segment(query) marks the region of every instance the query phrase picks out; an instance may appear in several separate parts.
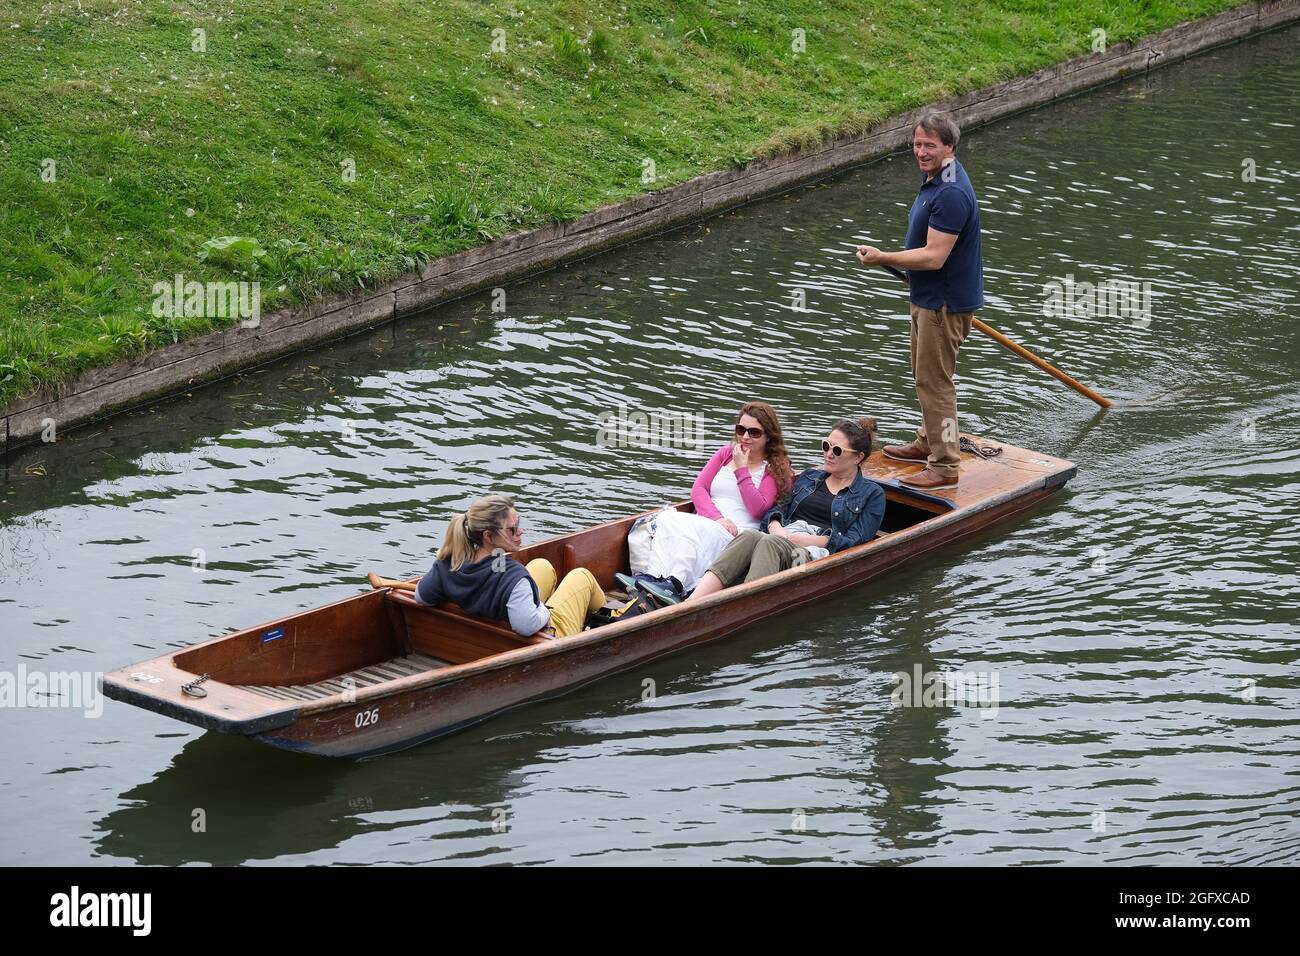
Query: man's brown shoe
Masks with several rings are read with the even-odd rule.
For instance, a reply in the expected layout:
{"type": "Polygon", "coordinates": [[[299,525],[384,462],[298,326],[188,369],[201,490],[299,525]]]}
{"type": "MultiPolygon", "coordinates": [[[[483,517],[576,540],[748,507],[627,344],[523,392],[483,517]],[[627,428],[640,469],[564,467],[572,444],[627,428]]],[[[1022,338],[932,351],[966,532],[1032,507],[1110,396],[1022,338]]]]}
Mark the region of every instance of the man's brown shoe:
{"type": "Polygon", "coordinates": [[[919,472],[899,479],[901,483],[920,490],[932,490],[958,486],[958,475],[944,476],[927,467],[919,472]]]}
{"type": "Polygon", "coordinates": [[[885,446],[882,453],[887,457],[897,460],[911,462],[927,462],[929,455],[929,450],[921,447],[916,441],[906,444],[885,446]]]}

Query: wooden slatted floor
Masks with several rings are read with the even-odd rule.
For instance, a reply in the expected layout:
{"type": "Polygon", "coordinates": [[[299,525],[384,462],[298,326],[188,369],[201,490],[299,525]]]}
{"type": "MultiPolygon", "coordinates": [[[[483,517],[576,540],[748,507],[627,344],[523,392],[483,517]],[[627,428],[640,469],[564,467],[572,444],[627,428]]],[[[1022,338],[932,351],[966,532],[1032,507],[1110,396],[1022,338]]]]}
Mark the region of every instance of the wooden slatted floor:
{"type": "Polygon", "coordinates": [[[291,701],[310,701],[342,693],[350,689],[354,690],[449,666],[447,662],[423,654],[412,654],[356,670],[330,679],[309,684],[276,686],[256,685],[240,685],[242,689],[273,699],[291,701]],[[344,683],[351,678],[352,684],[344,683]]]}

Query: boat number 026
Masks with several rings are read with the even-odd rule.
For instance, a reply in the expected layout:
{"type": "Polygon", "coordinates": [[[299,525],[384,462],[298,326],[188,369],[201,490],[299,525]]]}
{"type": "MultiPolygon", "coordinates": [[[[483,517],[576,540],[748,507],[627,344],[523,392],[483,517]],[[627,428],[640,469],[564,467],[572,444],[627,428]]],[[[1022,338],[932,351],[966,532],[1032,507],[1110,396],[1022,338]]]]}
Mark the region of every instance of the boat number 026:
{"type": "Polygon", "coordinates": [[[369,710],[358,712],[355,717],[354,724],[356,728],[360,728],[377,724],[379,720],[379,708],[374,708],[369,710]]]}

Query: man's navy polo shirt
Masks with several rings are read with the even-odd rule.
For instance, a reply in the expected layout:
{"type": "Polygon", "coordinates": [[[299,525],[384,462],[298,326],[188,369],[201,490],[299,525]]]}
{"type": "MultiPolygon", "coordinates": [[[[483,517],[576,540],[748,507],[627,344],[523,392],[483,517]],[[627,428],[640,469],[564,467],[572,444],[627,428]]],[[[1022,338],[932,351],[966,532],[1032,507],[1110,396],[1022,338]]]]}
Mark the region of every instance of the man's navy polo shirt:
{"type": "Polygon", "coordinates": [[[937,310],[946,304],[951,312],[973,312],[984,305],[979,211],[973,187],[962,165],[955,158],[932,179],[923,181],[910,211],[905,249],[923,248],[927,243],[928,228],[933,228],[958,237],[944,265],[939,270],[908,270],[910,282],[910,301],[919,307],[937,310]]]}

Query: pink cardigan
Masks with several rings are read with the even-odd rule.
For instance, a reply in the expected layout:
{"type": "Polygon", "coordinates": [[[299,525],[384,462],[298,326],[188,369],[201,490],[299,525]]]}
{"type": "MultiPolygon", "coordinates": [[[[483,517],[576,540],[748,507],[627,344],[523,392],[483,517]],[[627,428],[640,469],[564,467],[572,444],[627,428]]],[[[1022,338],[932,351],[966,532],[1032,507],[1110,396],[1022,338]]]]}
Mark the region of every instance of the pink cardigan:
{"type": "MultiPolygon", "coordinates": [[[[760,519],[774,506],[777,495],[777,483],[769,467],[757,487],[747,469],[734,471],[741,497],[749,513],[756,519],[760,519]]],[[[719,470],[731,460],[732,446],[728,444],[719,449],[710,459],[693,483],[691,496],[697,514],[715,520],[721,517],[721,513],[715,505],[709,492],[711,485],[719,470]]]]}

